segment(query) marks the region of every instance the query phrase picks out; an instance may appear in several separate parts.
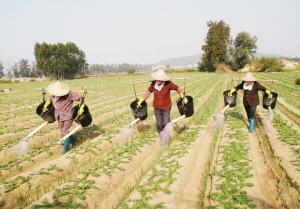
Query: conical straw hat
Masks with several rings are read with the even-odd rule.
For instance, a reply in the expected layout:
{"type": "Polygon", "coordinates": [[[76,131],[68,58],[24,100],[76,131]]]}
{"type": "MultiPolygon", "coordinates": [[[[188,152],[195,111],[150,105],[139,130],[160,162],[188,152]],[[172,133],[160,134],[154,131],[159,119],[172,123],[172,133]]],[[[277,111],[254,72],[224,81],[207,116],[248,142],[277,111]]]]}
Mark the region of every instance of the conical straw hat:
{"type": "Polygon", "coordinates": [[[68,94],[69,94],[70,90],[69,86],[66,84],[60,81],[56,81],[56,82],[49,85],[48,86],[46,89],[49,94],[56,96],[64,96],[68,94]]]}
{"type": "Polygon", "coordinates": [[[257,79],[251,74],[253,73],[248,72],[247,73],[241,80],[244,81],[257,81],[257,79]]]}
{"type": "Polygon", "coordinates": [[[153,68],[151,73],[151,77],[155,80],[165,81],[169,81],[170,79],[167,75],[162,67],[155,67],[157,68],[153,68]]]}

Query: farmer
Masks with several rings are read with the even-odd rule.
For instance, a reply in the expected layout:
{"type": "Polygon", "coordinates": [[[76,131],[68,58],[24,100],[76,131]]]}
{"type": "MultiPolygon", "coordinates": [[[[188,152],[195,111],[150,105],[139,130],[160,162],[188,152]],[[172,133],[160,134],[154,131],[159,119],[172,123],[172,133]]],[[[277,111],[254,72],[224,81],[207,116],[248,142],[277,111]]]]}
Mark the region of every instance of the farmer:
{"type": "MultiPolygon", "coordinates": [[[[79,101],[83,102],[83,97],[77,93],[70,90],[69,86],[66,84],[60,81],[56,81],[56,82],[49,85],[46,89],[49,94],[51,94],[50,99],[51,100],[47,102],[46,102],[45,106],[50,103],[50,101],[51,101],[55,102],[56,106],[55,112],[55,116],[58,121],[58,126],[60,130],[61,134],[61,137],[65,136],[70,130],[73,122],[72,115],[71,111],[73,106],[73,101],[79,101]]],[[[74,134],[67,138],[64,142],[64,153],[68,152],[70,145],[75,146],[76,144],[76,135],[74,134]]]]}
{"type": "Polygon", "coordinates": [[[255,125],[254,117],[256,110],[256,106],[259,105],[259,101],[258,92],[259,90],[264,92],[269,96],[267,97],[272,98],[272,93],[268,90],[258,82],[254,76],[249,72],[242,78],[242,82],[238,85],[237,86],[232,88],[230,92],[229,91],[228,96],[232,96],[232,92],[233,93],[241,89],[245,90],[244,91],[243,102],[245,110],[246,111],[249,123],[249,129],[250,133],[254,133],[254,123],[255,125]]]}
{"type": "Polygon", "coordinates": [[[137,108],[141,107],[141,105],[144,101],[148,99],[152,92],[154,93],[154,97],[153,102],[154,111],[157,123],[157,128],[161,142],[164,143],[163,130],[166,125],[166,124],[170,122],[170,113],[172,105],[171,102],[170,91],[173,90],[177,91],[185,104],[188,102],[188,101],[183,92],[179,86],[172,82],[165,72],[163,68],[161,67],[157,67],[152,70],[151,75],[151,76],[153,80],[151,84],[146,92],[142,98],[140,98],[137,104],[137,108]]]}

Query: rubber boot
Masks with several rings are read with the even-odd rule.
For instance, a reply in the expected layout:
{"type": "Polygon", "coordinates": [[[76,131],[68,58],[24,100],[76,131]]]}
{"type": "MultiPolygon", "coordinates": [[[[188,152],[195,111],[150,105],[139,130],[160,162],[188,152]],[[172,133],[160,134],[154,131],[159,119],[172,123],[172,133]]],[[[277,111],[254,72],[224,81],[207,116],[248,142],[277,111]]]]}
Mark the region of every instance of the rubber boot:
{"type": "Polygon", "coordinates": [[[64,139],[64,151],[63,152],[64,154],[68,152],[69,150],[70,144],[70,140],[68,137],[65,141],[64,139]]]}
{"type": "Polygon", "coordinates": [[[249,129],[250,133],[253,133],[254,132],[254,128],[255,122],[254,118],[251,118],[249,119],[250,123],[250,128],[249,129]]]}

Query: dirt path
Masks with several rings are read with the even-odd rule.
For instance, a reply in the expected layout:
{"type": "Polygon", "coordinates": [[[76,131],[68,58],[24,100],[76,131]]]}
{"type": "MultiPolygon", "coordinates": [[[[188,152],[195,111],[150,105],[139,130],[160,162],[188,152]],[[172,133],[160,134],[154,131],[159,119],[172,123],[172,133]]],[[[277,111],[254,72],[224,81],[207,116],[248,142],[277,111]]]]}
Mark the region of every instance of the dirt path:
{"type": "Polygon", "coordinates": [[[254,186],[248,190],[248,194],[258,207],[258,208],[265,209],[286,208],[282,206],[282,202],[279,197],[281,192],[285,192],[279,189],[277,183],[279,179],[276,176],[267,164],[266,159],[260,146],[261,140],[259,137],[257,132],[249,135],[248,140],[249,138],[249,153],[250,159],[252,163],[253,169],[253,182],[254,186]]]}
{"type": "Polygon", "coordinates": [[[214,118],[213,117],[205,128],[200,134],[191,147],[188,154],[179,162],[182,167],[178,171],[177,175],[174,177],[178,179],[171,187],[170,189],[172,193],[170,195],[166,194],[161,194],[157,200],[152,200],[155,202],[165,202],[167,208],[174,209],[193,208],[197,208],[199,201],[199,196],[201,184],[207,162],[209,158],[211,148],[213,139],[216,135],[215,124],[214,118]]]}

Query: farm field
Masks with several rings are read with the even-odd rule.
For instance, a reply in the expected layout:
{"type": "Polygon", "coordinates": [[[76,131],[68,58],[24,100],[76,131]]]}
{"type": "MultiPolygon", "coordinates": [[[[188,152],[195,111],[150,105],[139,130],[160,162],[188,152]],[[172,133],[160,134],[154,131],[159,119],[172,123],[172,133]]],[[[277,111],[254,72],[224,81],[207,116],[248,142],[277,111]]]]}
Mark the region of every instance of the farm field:
{"type": "MultiPolygon", "coordinates": [[[[272,209],[287,208],[295,209],[300,208],[300,86],[295,85],[296,78],[300,78],[300,72],[276,73],[255,73],[256,77],[261,80],[263,85],[279,94],[273,120],[269,121],[268,111],[264,109],[261,104],[257,108],[255,132],[251,135],[248,130],[248,124],[242,102],[242,92],[238,93],[237,107],[228,109],[225,115],[225,126],[221,129],[216,128],[216,115],[224,106],[222,92],[238,84],[235,80],[243,74],[227,74],[186,72],[182,73],[170,73],[171,78],[185,77],[189,78],[186,82],[186,92],[193,97],[195,113],[192,117],[186,118],[177,123],[174,134],[168,146],[160,145],[155,126],[155,119],[152,106],[152,95],[148,101],[148,119],[141,121],[133,128],[130,139],[120,146],[116,140],[122,127],[134,120],[129,104],[134,100],[133,82],[149,80],[149,75],[114,75],[65,81],[74,91],[89,91],[85,100],[93,117],[93,124],[77,133],[79,145],[62,155],[63,146],[55,144],[59,138],[57,123],[49,124],[33,136],[28,145],[28,153],[20,156],[18,142],[32,130],[44,121],[35,114],[36,107],[42,100],[41,89],[52,83],[48,81],[0,84],[0,89],[11,88],[11,92],[0,92],[0,208],[10,209],[27,208],[92,208],[99,209],[116,208],[123,209],[158,208],[181,209],[204,208],[268,208],[272,209]],[[277,80],[273,83],[265,80],[277,80]]],[[[178,94],[173,91],[171,116],[174,120],[180,115],[175,105],[178,94]]],[[[149,84],[145,83],[136,85],[137,96],[142,96],[149,84]]],[[[183,80],[174,80],[178,84],[183,87],[183,80]]]]}

